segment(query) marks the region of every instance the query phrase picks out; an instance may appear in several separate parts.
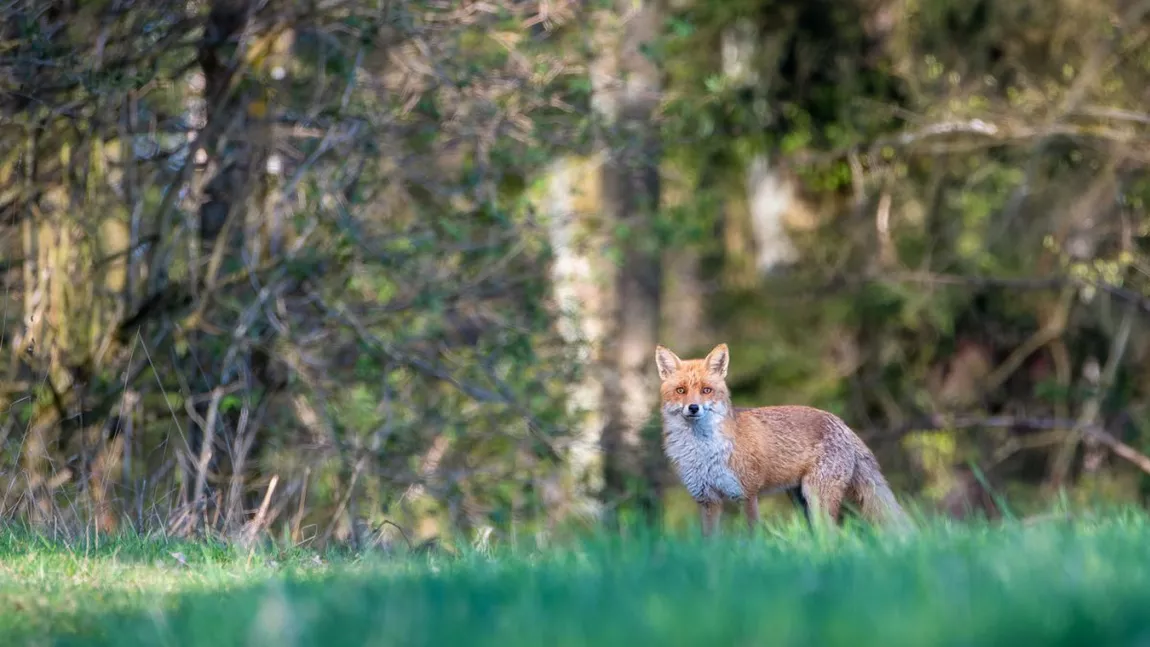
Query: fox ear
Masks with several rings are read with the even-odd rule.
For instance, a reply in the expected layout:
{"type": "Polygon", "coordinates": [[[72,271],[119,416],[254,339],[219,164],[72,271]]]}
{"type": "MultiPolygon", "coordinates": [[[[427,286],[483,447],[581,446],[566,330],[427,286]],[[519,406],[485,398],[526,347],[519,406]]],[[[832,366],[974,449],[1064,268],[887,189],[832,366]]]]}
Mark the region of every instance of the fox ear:
{"type": "Polygon", "coordinates": [[[704,362],[709,372],[725,379],[727,375],[729,363],[729,352],[726,343],[721,343],[714,348],[706,357],[704,362]]]}
{"type": "Polygon", "coordinates": [[[661,380],[665,380],[677,371],[681,364],[680,358],[674,353],[662,345],[658,345],[656,348],[655,358],[659,376],[661,380]]]}

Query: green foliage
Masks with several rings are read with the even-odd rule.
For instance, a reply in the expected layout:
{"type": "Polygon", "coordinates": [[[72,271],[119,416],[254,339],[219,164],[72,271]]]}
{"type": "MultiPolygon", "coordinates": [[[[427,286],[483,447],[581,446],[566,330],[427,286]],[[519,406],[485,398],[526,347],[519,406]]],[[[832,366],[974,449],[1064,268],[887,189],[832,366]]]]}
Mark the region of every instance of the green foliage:
{"type": "MultiPolygon", "coordinates": [[[[46,9],[22,0],[0,9],[0,43],[13,128],[1,130],[0,236],[17,304],[49,304],[51,326],[79,338],[64,354],[40,349],[10,363],[9,383],[24,385],[11,414],[22,425],[52,407],[84,433],[47,430],[52,465],[67,465],[70,475],[51,495],[13,491],[11,515],[31,514],[29,501],[50,501],[86,526],[89,461],[123,460],[111,489],[136,495],[112,516],[127,518],[145,509],[171,509],[185,450],[161,425],[197,431],[205,394],[224,384],[243,388],[220,401],[219,456],[238,454],[241,426],[257,433],[243,483],[214,461],[208,484],[235,483],[246,496],[271,473],[282,479],[275,510],[306,487],[307,522],[348,538],[342,502],[362,458],[347,517],[412,512],[467,527],[491,523],[528,532],[548,520],[546,488],[564,468],[555,451],[578,426],[566,407],[582,368],[556,330],[552,302],[550,233],[533,209],[546,170],[561,157],[590,157],[601,138],[593,114],[590,66],[605,51],[587,11],[619,8],[606,0],[561,17],[554,3],[337,3],[300,14],[279,2],[263,3],[235,37],[214,44],[202,31],[227,3],[164,2],[124,13],[107,2],[57,3],[46,9]],[[25,243],[25,222],[90,234],[108,213],[140,226],[125,286],[102,287],[79,268],[103,262],[82,242],[64,259],[51,256],[53,235],[25,243]],[[129,385],[144,348],[109,340],[117,319],[155,302],[127,337],[146,345],[149,369],[129,385]],[[260,51],[284,28],[294,36],[280,80],[260,51]],[[238,218],[227,238],[201,240],[210,204],[238,218]],[[113,450],[112,421],[123,414],[137,422],[130,446],[113,450]],[[229,88],[228,100],[202,106],[199,73],[229,88]],[[47,375],[84,377],[82,389],[42,382],[47,375]],[[208,162],[185,167],[193,133],[208,162]],[[279,178],[263,173],[273,151],[288,168],[279,178]],[[146,396],[128,415],[115,412],[139,390],[146,396]],[[406,494],[416,484],[429,500],[411,505],[406,494]],[[37,292],[28,279],[64,276],[37,292]],[[57,194],[66,208],[46,209],[42,196],[57,194]],[[277,253],[266,231],[283,222],[277,253]]],[[[827,407],[858,423],[885,430],[947,405],[941,393],[963,348],[977,347],[992,369],[1058,314],[1061,283],[1078,284],[1063,333],[1029,354],[990,394],[975,394],[965,414],[1072,416],[1092,392],[1076,383],[1088,362],[1107,359],[1122,304],[1150,293],[1150,181],[1146,181],[1144,96],[1150,68],[1141,21],[1122,26],[1113,6],[1074,0],[865,2],[728,0],[670,3],[655,41],[636,44],[664,73],[663,100],[656,115],[664,204],[634,215],[654,222],[611,223],[601,257],[620,265],[619,242],[672,259],[701,258],[693,285],[709,319],[702,347],[720,337],[732,344],[735,398],[745,404],[797,402],[827,407]],[[755,272],[746,180],[749,164],[760,161],[796,182],[801,224],[788,233],[800,260],[767,276],[755,272]],[[741,73],[729,66],[731,37],[747,46],[741,73]]],[[[1103,407],[1102,420],[1144,419],[1146,343],[1135,334],[1103,407]]],[[[1009,433],[963,438],[944,429],[936,454],[987,459],[1009,433]]],[[[1008,465],[991,476],[1035,485],[1043,470],[1008,465]]],[[[18,463],[25,444],[16,432],[4,435],[3,458],[18,463]]],[[[13,310],[0,334],[7,350],[26,324],[13,310]]],[[[1126,439],[1134,447],[1148,442],[1141,429],[1126,439]]]]}

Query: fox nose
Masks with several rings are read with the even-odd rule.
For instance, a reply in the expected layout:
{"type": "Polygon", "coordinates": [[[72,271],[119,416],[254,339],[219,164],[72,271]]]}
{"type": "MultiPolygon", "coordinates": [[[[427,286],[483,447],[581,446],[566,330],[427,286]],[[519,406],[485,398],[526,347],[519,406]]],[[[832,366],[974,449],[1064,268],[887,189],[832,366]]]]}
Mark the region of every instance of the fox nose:
{"type": "Polygon", "coordinates": [[[689,404],[687,408],[690,414],[694,415],[698,413],[700,408],[698,404],[689,404]]]}

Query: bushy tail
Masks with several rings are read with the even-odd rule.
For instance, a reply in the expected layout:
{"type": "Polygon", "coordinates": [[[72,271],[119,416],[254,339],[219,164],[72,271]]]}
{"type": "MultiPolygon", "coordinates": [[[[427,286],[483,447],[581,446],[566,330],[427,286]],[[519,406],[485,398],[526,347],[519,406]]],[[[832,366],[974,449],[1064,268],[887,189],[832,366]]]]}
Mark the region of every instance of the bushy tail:
{"type": "Polygon", "coordinates": [[[881,472],[876,460],[867,455],[857,463],[851,485],[862,515],[870,522],[908,532],[913,529],[912,521],[898,502],[881,472]]]}

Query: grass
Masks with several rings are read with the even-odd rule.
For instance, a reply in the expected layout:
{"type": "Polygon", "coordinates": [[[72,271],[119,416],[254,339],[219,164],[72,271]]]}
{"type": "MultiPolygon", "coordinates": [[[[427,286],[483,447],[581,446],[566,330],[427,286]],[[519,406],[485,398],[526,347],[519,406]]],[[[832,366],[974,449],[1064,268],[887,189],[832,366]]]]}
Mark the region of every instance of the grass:
{"type": "Polygon", "coordinates": [[[696,537],[596,536],[565,547],[542,550],[507,548],[449,556],[393,558],[347,555],[321,559],[306,553],[246,555],[215,545],[123,540],[100,544],[55,542],[27,533],[0,534],[0,645],[212,646],[231,645],[321,646],[414,645],[843,645],[1150,645],[1150,519],[1138,513],[1116,513],[1092,520],[992,526],[933,524],[906,541],[858,531],[818,539],[799,530],[751,537],[731,531],[706,544],[696,537]]]}

